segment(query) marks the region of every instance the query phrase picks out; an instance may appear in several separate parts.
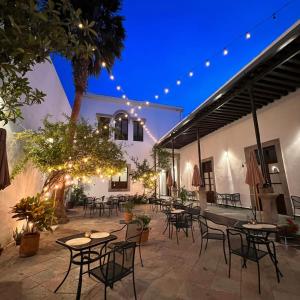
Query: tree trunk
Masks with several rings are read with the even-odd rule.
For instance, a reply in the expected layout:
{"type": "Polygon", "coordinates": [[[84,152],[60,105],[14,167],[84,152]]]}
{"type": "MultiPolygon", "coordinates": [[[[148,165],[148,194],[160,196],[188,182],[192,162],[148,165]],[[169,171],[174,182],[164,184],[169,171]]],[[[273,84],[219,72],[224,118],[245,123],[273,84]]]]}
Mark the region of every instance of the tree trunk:
{"type": "Polygon", "coordinates": [[[77,121],[79,117],[81,105],[82,100],[83,96],[83,90],[81,89],[76,89],[75,95],[74,102],[72,110],[71,119],[70,117],[70,122],[74,123],[74,125],[77,121]]]}
{"type": "Polygon", "coordinates": [[[55,201],[55,215],[57,219],[58,224],[64,224],[68,222],[69,220],[66,213],[64,202],[65,187],[65,183],[63,179],[62,184],[62,186],[58,189],[56,190],[55,201]]]}

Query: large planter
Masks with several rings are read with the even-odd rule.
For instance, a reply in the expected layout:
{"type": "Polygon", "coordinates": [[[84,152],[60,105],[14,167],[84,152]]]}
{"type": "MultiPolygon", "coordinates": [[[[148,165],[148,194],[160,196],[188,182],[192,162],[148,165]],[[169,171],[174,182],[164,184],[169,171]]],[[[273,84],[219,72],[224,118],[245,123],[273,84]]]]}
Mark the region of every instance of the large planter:
{"type": "Polygon", "coordinates": [[[141,243],[146,243],[148,241],[149,237],[149,232],[150,232],[149,228],[147,228],[143,230],[141,238],[141,243]]]}
{"type": "Polygon", "coordinates": [[[133,213],[131,212],[124,212],[124,218],[125,222],[129,222],[132,221],[133,215],[133,213]]]}
{"type": "Polygon", "coordinates": [[[21,240],[21,244],[19,249],[19,253],[20,257],[29,257],[34,255],[38,252],[39,248],[40,233],[38,232],[34,232],[36,233],[26,233],[22,236],[21,240]]]}

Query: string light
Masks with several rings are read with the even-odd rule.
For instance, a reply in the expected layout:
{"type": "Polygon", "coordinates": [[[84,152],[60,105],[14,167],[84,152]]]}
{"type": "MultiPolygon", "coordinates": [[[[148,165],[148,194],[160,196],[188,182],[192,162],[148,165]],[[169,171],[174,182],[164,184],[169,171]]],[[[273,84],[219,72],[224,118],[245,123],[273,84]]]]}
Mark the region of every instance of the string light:
{"type": "Polygon", "coordinates": [[[167,88],[165,88],[164,91],[165,94],[168,94],[169,93],[169,89],[167,88]]]}
{"type": "Polygon", "coordinates": [[[127,100],[126,105],[130,106],[131,104],[129,100],[128,102],[127,100]]]}
{"type": "Polygon", "coordinates": [[[207,67],[209,67],[211,64],[209,60],[206,60],[205,65],[207,67]]]}
{"type": "Polygon", "coordinates": [[[101,62],[103,63],[101,64],[104,69],[106,67],[106,63],[105,62],[101,62]]]}
{"type": "Polygon", "coordinates": [[[122,96],[123,99],[126,99],[126,95],[124,93],[122,96]]]}
{"type": "Polygon", "coordinates": [[[223,50],[223,55],[226,56],[228,55],[228,50],[229,49],[225,48],[223,50]]]}
{"type": "Polygon", "coordinates": [[[80,29],[83,29],[83,24],[81,23],[79,23],[78,26],[80,29]]]}
{"type": "Polygon", "coordinates": [[[125,118],[129,117],[128,116],[128,114],[125,114],[125,118]]]}
{"type": "Polygon", "coordinates": [[[138,108],[140,111],[142,107],[139,105],[138,108]]]}
{"type": "Polygon", "coordinates": [[[149,102],[149,101],[147,101],[145,102],[148,107],[150,103],[149,102]]]}
{"type": "Polygon", "coordinates": [[[119,92],[121,90],[121,86],[118,85],[116,88],[119,92]]]}
{"type": "Polygon", "coordinates": [[[110,77],[110,80],[114,80],[114,78],[115,80],[114,75],[110,75],[109,79],[110,77]]]}
{"type": "Polygon", "coordinates": [[[181,85],[181,81],[179,80],[177,80],[176,83],[178,86],[181,85]]]}
{"type": "Polygon", "coordinates": [[[188,75],[190,76],[188,77],[193,77],[194,74],[191,70],[188,75]]]}
{"type": "Polygon", "coordinates": [[[155,97],[154,95],[155,99],[159,99],[159,95],[155,95],[155,97]]]}
{"type": "Polygon", "coordinates": [[[247,40],[251,38],[251,36],[250,32],[247,32],[245,35],[245,37],[247,40]]]}

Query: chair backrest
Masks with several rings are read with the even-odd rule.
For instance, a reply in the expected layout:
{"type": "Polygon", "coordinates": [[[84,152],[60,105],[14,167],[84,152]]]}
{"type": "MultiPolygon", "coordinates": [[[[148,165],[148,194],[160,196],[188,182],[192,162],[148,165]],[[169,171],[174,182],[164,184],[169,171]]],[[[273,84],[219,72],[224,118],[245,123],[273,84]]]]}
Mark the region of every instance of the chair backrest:
{"type": "Polygon", "coordinates": [[[235,252],[236,249],[240,249],[242,255],[246,255],[248,253],[243,253],[243,249],[244,250],[248,248],[243,246],[245,246],[248,244],[247,241],[247,236],[246,232],[242,231],[243,230],[235,229],[228,228],[226,229],[227,233],[228,247],[230,252],[235,252]]]}
{"type": "Polygon", "coordinates": [[[201,234],[202,235],[208,232],[208,229],[207,220],[204,216],[200,215],[199,215],[198,219],[199,225],[199,227],[201,234]]]}
{"type": "Polygon", "coordinates": [[[126,232],[126,236],[125,237],[126,241],[140,243],[142,235],[143,229],[143,223],[141,220],[137,219],[136,219],[127,224],[126,232]]]}
{"type": "Polygon", "coordinates": [[[293,205],[295,209],[298,208],[300,208],[300,197],[298,196],[291,196],[291,198],[293,205]]]}
{"type": "Polygon", "coordinates": [[[115,247],[110,251],[100,256],[100,272],[102,273],[102,277],[106,283],[113,283],[120,280],[127,275],[133,271],[134,265],[136,242],[127,242],[115,247]]]}
{"type": "Polygon", "coordinates": [[[231,195],[231,199],[232,201],[239,202],[240,200],[240,193],[235,193],[231,195]]]}

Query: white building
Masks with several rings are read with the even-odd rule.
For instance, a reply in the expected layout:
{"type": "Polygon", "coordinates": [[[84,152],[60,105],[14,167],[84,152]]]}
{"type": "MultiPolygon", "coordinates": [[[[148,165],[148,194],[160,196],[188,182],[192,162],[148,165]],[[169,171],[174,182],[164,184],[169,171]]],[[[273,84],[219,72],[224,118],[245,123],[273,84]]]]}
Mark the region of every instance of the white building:
{"type": "Polygon", "coordinates": [[[178,177],[180,186],[184,186],[190,190],[196,189],[191,185],[194,164],[199,166],[199,157],[206,188],[209,201],[215,201],[216,192],[221,193],[240,193],[243,207],[251,207],[250,187],[245,184],[246,166],[249,151],[257,149],[259,135],[255,131],[254,119],[257,112],[258,127],[265,163],[265,176],[272,185],[274,192],[280,195],[277,199],[278,213],[292,214],[291,195],[300,195],[300,89],[300,23],[298,22],[257,57],[228,82],[165,135],[158,144],[165,147],[172,148],[172,143],[177,154],[180,173],[178,177]],[[198,143],[197,132],[201,151],[198,154],[198,143]],[[252,100],[255,107],[252,112],[252,100]]]}
{"type": "Polygon", "coordinates": [[[80,115],[90,123],[98,125],[100,130],[105,130],[109,131],[109,126],[116,129],[108,133],[113,140],[122,144],[127,162],[127,168],[120,176],[116,176],[110,179],[98,178],[94,178],[92,183],[88,185],[86,191],[89,195],[98,197],[116,194],[139,194],[143,193],[143,189],[140,183],[132,183],[129,176],[130,170],[135,167],[132,158],[138,158],[141,163],[144,159],[148,159],[152,164],[151,152],[153,146],[162,135],[173,127],[181,118],[183,109],[179,107],[169,106],[153,103],[128,99],[127,100],[99,95],[88,94],[83,98],[80,115]]]}

